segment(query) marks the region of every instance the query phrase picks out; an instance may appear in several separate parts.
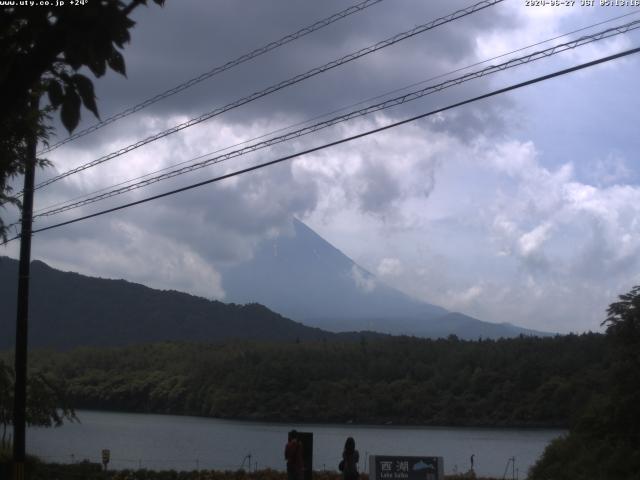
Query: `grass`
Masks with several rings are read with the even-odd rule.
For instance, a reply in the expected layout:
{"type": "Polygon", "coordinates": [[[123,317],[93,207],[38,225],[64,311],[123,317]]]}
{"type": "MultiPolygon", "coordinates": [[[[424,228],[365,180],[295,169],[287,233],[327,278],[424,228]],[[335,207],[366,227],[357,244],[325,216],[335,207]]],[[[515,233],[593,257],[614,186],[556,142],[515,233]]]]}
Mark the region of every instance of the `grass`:
{"type": "MultiPolygon", "coordinates": [[[[100,464],[86,461],[74,464],[65,464],[45,463],[33,456],[29,456],[26,465],[27,480],[169,480],[287,480],[286,473],[269,469],[252,472],[247,472],[243,470],[233,471],[202,470],[198,471],[177,471],[173,470],[157,471],[143,469],[131,470],[103,471],[100,464]]],[[[11,452],[7,450],[0,450],[0,479],[10,479],[11,465],[11,452]]],[[[312,480],[342,480],[342,475],[337,472],[313,472],[312,480]]],[[[478,480],[498,480],[493,478],[479,477],[473,477],[461,475],[445,476],[445,480],[467,480],[471,478],[478,480]]],[[[368,474],[360,474],[360,480],[369,480],[368,474]]]]}
{"type": "MultiPolygon", "coordinates": [[[[28,456],[26,464],[27,480],[287,480],[287,474],[276,470],[266,469],[253,472],[247,472],[243,470],[230,471],[212,470],[185,471],[167,470],[149,470],[145,469],[133,470],[117,470],[103,471],[101,464],[87,461],[71,464],[45,463],[33,456],[28,456]]],[[[11,449],[0,449],[0,480],[11,479],[11,449]]],[[[313,471],[312,480],[342,480],[342,475],[337,472],[325,472],[313,471]]],[[[471,476],[467,475],[446,475],[444,480],[498,480],[493,478],[471,476]]],[[[369,475],[362,473],[359,480],[369,480],[369,475]]]]}

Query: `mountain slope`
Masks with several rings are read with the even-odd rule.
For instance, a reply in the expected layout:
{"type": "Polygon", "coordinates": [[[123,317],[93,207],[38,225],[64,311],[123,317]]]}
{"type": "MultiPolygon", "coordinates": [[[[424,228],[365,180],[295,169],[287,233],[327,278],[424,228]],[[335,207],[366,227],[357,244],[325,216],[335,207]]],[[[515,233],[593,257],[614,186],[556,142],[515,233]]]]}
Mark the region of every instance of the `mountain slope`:
{"type": "Polygon", "coordinates": [[[405,334],[429,337],[445,337],[452,334],[465,339],[512,337],[521,334],[542,334],[511,325],[486,322],[458,313],[452,313],[441,307],[416,300],[382,283],[300,221],[293,219],[293,233],[262,242],[257,248],[253,258],[243,264],[222,268],[223,287],[229,300],[237,303],[258,302],[288,317],[306,324],[333,331],[349,331],[368,330],[396,334],[405,334]]]}
{"type": "MultiPolygon", "coordinates": [[[[221,269],[223,284],[229,300],[243,305],[221,303],[175,291],[160,291],[122,280],[107,280],[56,270],[39,261],[32,262],[32,282],[30,308],[30,346],[68,348],[81,345],[123,345],[171,340],[212,342],[239,339],[280,341],[360,338],[360,334],[328,332],[350,332],[367,331],[366,336],[375,336],[374,332],[411,335],[436,338],[453,334],[462,339],[513,337],[520,334],[537,335],[542,334],[507,324],[489,323],[416,300],[382,283],[299,221],[294,220],[293,233],[263,242],[251,260],[240,265],[221,269]]],[[[18,261],[0,256],[0,349],[12,346],[15,333],[15,313],[18,261]]]]}
{"type": "MultiPolygon", "coordinates": [[[[35,347],[69,348],[81,345],[123,345],[171,340],[211,342],[234,339],[277,340],[316,340],[336,337],[332,333],[309,327],[287,319],[259,304],[235,305],[212,301],[175,291],[160,291],[122,280],[107,280],[56,270],[39,261],[33,261],[31,267],[32,277],[30,303],[29,345],[35,347]]],[[[12,347],[15,336],[15,317],[18,261],[0,256],[0,349],[12,347]]]]}
{"type": "Polygon", "coordinates": [[[231,267],[221,268],[223,286],[229,300],[238,303],[253,301],[266,305],[288,317],[324,328],[339,330],[365,329],[368,325],[382,327],[381,320],[409,318],[435,318],[449,313],[443,308],[414,300],[406,295],[377,281],[373,275],[363,269],[301,222],[293,220],[294,235],[284,235],[261,243],[250,261],[231,267]]]}

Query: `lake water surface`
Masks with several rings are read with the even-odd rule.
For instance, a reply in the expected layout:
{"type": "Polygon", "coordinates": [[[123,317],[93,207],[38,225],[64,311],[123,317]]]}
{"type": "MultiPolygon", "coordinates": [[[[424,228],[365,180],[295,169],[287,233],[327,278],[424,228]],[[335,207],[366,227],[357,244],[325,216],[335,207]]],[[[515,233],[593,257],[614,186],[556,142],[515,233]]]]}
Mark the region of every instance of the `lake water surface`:
{"type": "Polygon", "coordinates": [[[109,467],[114,469],[137,468],[188,470],[203,469],[248,469],[249,454],[252,468],[284,469],[283,451],[287,433],[292,428],[314,434],[314,470],[336,470],[346,436],[354,436],[361,457],[360,471],[367,471],[366,459],[368,455],[424,455],[444,457],[445,473],[468,471],[470,455],[475,454],[475,471],[481,475],[502,477],[509,458],[515,457],[515,466],[519,473],[519,478],[525,478],[527,471],[551,440],[563,434],[563,430],[535,430],[381,426],[297,424],[278,424],[221,420],[197,417],[86,411],[77,411],[81,423],[66,424],[59,428],[30,428],[27,433],[27,446],[29,453],[40,455],[44,460],[66,463],[88,459],[99,462],[102,449],[111,449],[111,461],[109,467]]]}

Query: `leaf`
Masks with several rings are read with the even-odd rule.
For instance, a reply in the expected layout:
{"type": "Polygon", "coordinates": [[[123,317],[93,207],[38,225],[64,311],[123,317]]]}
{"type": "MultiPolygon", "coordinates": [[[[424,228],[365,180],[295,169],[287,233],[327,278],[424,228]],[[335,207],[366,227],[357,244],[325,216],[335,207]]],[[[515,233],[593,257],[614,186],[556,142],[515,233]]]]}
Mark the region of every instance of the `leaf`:
{"type": "Polygon", "coordinates": [[[126,70],[124,58],[115,48],[111,51],[111,55],[107,58],[107,62],[110,68],[126,77],[126,70]]]}
{"type": "Polygon", "coordinates": [[[61,120],[66,129],[71,133],[79,123],[81,100],[75,90],[69,88],[65,90],[65,96],[62,104],[61,113],[61,120]]]}
{"type": "Polygon", "coordinates": [[[112,33],[112,40],[118,47],[122,49],[124,48],[124,44],[130,42],[130,36],[126,27],[121,29],[115,29],[112,33]]]}
{"type": "Polygon", "coordinates": [[[80,69],[83,63],[82,58],[82,49],[80,45],[73,43],[67,45],[64,51],[64,57],[66,62],[75,70],[80,69]]]}
{"type": "Polygon", "coordinates": [[[92,72],[96,77],[100,77],[104,75],[106,71],[106,65],[104,60],[98,59],[92,59],[92,60],[88,62],[88,66],[92,72]]]}
{"type": "Polygon", "coordinates": [[[100,118],[99,115],[97,105],[95,101],[95,96],[93,84],[90,79],[83,75],[79,74],[76,74],[72,76],[73,81],[85,107],[89,110],[98,118],[100,118]]]}
{"type": "Polygon", "coordinates": [[[47,91],[49,100],[52,106],[57,109],[61,104],[63,100],[63,91],[62,87],[58,81],[51,79],[48,84],[47,91]]]}

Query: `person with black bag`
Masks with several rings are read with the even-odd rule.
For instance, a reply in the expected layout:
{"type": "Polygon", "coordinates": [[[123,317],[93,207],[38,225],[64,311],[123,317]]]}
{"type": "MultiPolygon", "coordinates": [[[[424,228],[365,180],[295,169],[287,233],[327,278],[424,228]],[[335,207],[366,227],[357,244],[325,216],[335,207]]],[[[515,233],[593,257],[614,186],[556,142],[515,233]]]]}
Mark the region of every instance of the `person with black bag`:
{"type": "Polygon", "coordinates": [[[296,430],[291,430],[288,435],[288,441],[286,445],[284,454],[287,467],[287,476],[288,480],[303,480],[304,468],[304,461],[303,446],[298,437],[296,430]]]}
{"type": "Polygon", "coordinates": [[[347,437],[342,455],[342,460],[339,465],[339,470],[342,472],[344,480],[358,480],[359,478],[358,466],[359,458],[359,452],[355,448],[355,440],[351,437],[347,437]]]}

